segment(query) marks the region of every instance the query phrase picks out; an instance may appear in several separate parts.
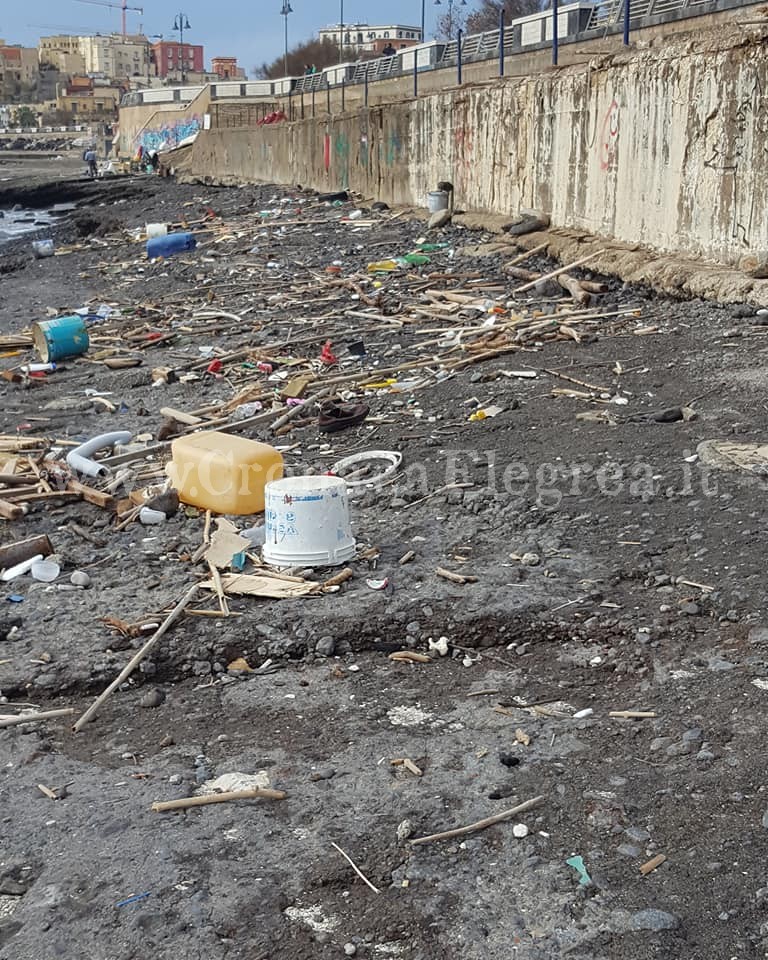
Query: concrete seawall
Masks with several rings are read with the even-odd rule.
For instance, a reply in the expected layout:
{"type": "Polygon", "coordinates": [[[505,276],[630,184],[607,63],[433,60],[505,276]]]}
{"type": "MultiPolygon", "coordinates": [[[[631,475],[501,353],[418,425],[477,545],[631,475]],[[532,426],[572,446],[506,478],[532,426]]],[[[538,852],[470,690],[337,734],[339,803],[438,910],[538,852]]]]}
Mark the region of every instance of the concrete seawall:
{"type": "Polygon", "coordinates": [[[357,110],[334,118],[320,117],[254,129],[203,131],[194,147],[191,168],[194,176],[210,182],[273,181],[323,189],[348,188],[391,203],[419,204],[440,179],[455,184],[457,205],[472,211],[511,214],[526,206],[548,211],[554,224],[664,251],[704,257],[734,265],[744,254],[768,249],[768,116],[763,102],[767,66],[758,36],[723,28],[697,38],[676,38],[660,49],[635,50],[536,76],[449,89],[422,98],[357,110]]]}

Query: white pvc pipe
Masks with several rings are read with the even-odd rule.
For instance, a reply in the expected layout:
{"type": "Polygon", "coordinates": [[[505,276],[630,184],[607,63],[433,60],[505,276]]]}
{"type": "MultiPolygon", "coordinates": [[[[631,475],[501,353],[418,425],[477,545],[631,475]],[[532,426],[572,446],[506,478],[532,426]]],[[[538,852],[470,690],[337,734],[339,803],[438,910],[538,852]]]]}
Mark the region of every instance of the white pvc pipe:
{"type": "Polygon", "coordinates": [[[132,433],[125,431],[119,431],[95,436],[69,452],[66,457],[66,462],[76,473],[94,478],[108,475],[108,468],[92,459],[92,455],[105,448],[111,448],[118,444],[128,443],[132,438],[132,433]]]}

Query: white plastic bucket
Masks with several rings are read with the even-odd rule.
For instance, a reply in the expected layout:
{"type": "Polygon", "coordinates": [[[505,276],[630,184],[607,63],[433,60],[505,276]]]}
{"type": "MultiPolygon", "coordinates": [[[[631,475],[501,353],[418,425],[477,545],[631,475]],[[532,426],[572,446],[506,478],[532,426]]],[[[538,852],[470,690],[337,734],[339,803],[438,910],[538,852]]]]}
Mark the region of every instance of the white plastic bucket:
{"type": "Polygon", "coordinates": [[[267,484],[265,490],[265,515],[266,537],[262,558],[268,563],[283,566],[303,565],[334,566],[343,564],[354,556],[356,548],[350,525],[347,485],[341,478],[326,476],[304,476],[277,480],[267,484]]]}
{"type": "Polygon", "coordinates": [[[156,237],[166,236],[168,232],[167,224],[163,223],[146,223],[146,234],[148,240],[156,237]]]}
{"type": "Polygon", "coordinates": [[[448,209],[449,194],[444,190],[430,191],[427,197],[429,212],[433,214],[448,209]]]}

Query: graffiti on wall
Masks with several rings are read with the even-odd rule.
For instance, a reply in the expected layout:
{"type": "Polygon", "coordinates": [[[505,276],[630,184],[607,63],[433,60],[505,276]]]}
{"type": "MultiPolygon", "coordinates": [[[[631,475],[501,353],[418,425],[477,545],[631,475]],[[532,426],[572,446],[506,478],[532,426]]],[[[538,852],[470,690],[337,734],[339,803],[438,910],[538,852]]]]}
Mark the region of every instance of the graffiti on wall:
{"type": "Polygon", "coordinates": [[[615,165],[618,151],[619,127],[619,114],[620,110],[618,102],[613,99],[603,120],[601,131],[597,146],[598,150],[600,167],[604,172],[613,169],[615,165]]]}
{"type": "Polygon", "coordinates": [[[174,149],[180,142],[202,130],[203,120],[201,115],[195,114],[188,117],[172,120],[157,127],[146,128],[140,132],[135,141],[135,147],[141,146],[145,152],[174,149]]]}
{"type": "MultiPolygon", "coordinates": [[[[735,113],[725,113],[719,105],[707,115],[704,123],[705,167],[719,175],[720,179],[719,191],[722,203],[730,208],[731,214],[730,232],[732,239],[749,248],[752,229],[753,206],[740,189],[742,177],[740,169],[748,155],[750,147],[754,142],[765,143],[766,125],[764,112],[761,108],[763,89],[759,77],[755,77],[753,88],[735,103],[735,113]]],[[[768,152],[768,147],[762,146],[763,151],[768,152]]]]}

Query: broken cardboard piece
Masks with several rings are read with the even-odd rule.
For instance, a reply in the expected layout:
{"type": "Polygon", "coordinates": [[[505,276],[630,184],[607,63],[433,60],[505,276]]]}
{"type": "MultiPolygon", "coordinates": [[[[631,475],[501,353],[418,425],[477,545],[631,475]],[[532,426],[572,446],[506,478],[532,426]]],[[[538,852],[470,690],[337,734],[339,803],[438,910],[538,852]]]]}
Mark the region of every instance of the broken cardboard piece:
{"type": "MultiPolygon", "coordinates": [[[[266,576],[260,576],[241,574],[226,574],[221,577],[221,585],[226,595],[252,596],[268,599],[288,599],[301,597],[320,592],[320,584],[305,582],[295,582],[280,580],[266,576]]],[[[205,589],[216,590],[215,584],[210,580],[201,584],[205,589]]]]}
{"type": "Polygon", "coordinates": [[[204,555],[207,562],[217,569],[224,569],[232,566],[233,562],[238,555],[251,548],[252,542],[241,535],[234,524],[224,518],[216,518],[217,529],[212,535],[210,545],[204,555]]]}

